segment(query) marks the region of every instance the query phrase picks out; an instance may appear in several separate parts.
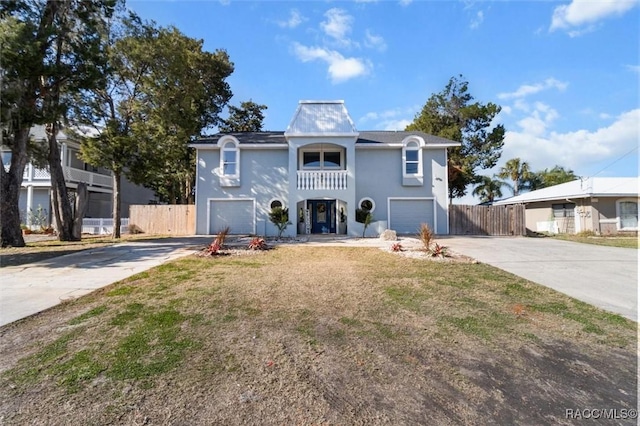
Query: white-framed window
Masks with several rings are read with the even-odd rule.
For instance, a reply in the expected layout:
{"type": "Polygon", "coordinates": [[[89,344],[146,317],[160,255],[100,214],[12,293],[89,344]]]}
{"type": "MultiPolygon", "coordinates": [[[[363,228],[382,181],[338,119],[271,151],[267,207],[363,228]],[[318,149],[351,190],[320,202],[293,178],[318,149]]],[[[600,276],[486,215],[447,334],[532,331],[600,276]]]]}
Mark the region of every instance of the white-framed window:
{"type": "Polygon", "coordinates": [[[373,199],[369,197],[363,197],[358,203],[358,207],[362,210],[367,211],[371,213],[375,210],[376,205],[373,199]]]}
{"type": "Polygon", "coordinates": [[[575,203],[560,203],[558,204],[552,204],[553,217],[558,218],[575,217],[575,203]]]}
{"type": "Polygon", "coordinates": [[[619,226],[618,230],[638,230],[638,199],[621,199],[616,202],[616,211],[618,219],[619,226]]]}
{"type": "Polygon", "coordinates": [[[221,160],[221,166],[222,175],[226,177],[239,177],[239,159],[240,155],[238,147],[236,142],[230,140],[226,142],[222,145],[220,158],[221,160]]]}
{"type": "Polygon", "coordinates": [[[423,168],[422,165],[422,151],[420,143],[416,140],[410,139],[404,142],[402,151],[403,171],[403,177],[421,177],[423,168]]]}
{"type": "Polygon", "coordinates": [[[308,170],[340,170],[344,169],[344,150],[338,147],[314,146],[316,147],[308,147],[300,150],[300,161],[301,169],[308,170]]]}

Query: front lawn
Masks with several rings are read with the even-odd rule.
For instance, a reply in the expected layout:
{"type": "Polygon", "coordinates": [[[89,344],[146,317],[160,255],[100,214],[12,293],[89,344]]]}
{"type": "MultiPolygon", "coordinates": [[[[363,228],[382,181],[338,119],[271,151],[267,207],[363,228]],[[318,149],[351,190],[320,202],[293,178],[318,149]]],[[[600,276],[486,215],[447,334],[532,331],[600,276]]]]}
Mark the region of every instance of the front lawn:
{"type": "Polygon", "coordinates": [[[557,234],[552,237],[561,240],[577,242],[582,243],[606,246],[638,249],[638,238],[630,236],[629,237],[613,236],[595,236],[581,235],[561,234],[557,234]]]}
{"type": "Polygon", "coordinates": [[[315,247],[296,245],[238,255],[207,257],[190,256],[137,275],[88,296],[0,329],[0,418],[4,424],[554,424],[567,423],[567,410],[596,408],[631,409],[637,406],[637,324],[484,264],[414,259],[372,248],[315,247]]]}

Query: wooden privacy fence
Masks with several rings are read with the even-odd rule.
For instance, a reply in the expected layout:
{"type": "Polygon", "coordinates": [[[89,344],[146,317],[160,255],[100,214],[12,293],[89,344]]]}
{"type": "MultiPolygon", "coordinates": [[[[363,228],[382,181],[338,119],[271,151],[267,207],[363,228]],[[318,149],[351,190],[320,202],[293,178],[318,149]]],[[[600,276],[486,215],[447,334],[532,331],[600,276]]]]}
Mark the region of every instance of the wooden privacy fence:
{"type": "Polygon", "coordinates": [[[131,233],[140,232],[148,234],[165,235],[195,235],[195,205],[131,205],[129,212],[129,229],[131,233]]]}
{"type": "Polygon", "coordinates": [[[482,235],[505,236],[526,236],[525,205],[489,206],[473,205],[449,205],[449,220],[450,234],[457,235],[482,235]]]}

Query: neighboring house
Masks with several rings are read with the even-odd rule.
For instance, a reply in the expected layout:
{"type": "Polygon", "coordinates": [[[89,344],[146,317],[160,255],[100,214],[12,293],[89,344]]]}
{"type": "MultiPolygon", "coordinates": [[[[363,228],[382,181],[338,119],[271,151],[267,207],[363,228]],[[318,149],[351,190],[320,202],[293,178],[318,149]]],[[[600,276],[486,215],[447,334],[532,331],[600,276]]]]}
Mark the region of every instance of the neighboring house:
{"type": "MultiPolygon", "coordinates": [[[[88,191],[88,206],[85,217],[92,218],[112,218],[113,177],[110,171],[92,166],[82,161],[79,157],[80,148],[78,143],[69,139],[61,130],[57,137],[60,148],[61,161],[66,183],[70,196],[74,195],[79,182],[86,183],[88,191]]],[[[19,206],[22,224],[35,225],[34,220],[39,211],[45,216],[47,225],[52,223],[53,214],[51,204],[51,178],[48,168],[41,169],[28,162],[25,168],[19,200],[19,206]]],[[[156,198],[153,191],[133,184],[123,178],[121,185],[121,217],[128,217],[130,204],[146,204],[150,202],[155,202],[156,198]]],[[[44,126],[36,126],[32,129],[31,136],[35,141],[46,141],[44,126]]],[[[11,152],[3,146],[2,153],[2,159],[6,171],[10,166],[11,152]]]]}
{"type": "Polygon", "coordinates": [[[386,228],[405,234],[417,234],[421,223],[428,223],[437,234],[448,234],[447,148],[460,145],[455,142],[420,132],[388,131],[357,131],[342,101],[300,101],[291,123],[285,132],[252,132],[217,134],[189,145],[197,149],[196,218],[196,234],[214,234],[228,225],[232,234],[276,235],[275,227],[269,222],[268,214],[274,206],[288,207],[291,224],[283,235],[331,233],[335,234],[362,235],[362,225],[355,220],[356,208],[365,208],[372,213],[374,220],[370,228],[370,235],[380,234],[386,228]]]}
{"type": "Polygon", "coordinates": [[[638,233],[639,178],[603,177],[585,178],[529,192],[507,199],[495,202],[493,205],[526,204],[526,226],[531,232],[572,233],[591,231],[600,235],[623,233],[638,233]]]}

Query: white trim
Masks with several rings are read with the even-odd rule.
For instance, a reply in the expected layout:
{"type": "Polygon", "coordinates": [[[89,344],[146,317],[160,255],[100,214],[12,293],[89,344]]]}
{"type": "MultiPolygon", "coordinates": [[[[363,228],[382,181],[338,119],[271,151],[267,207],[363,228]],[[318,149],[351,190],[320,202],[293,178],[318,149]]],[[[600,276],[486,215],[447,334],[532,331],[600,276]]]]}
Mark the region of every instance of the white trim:
{"type": "MultiPolygon", "coordinates": [[[[424,141],[421,137],[415,136],[409,136],[403,140],[402,147],[402,168],[403,178],[423,178],[423,168],[424,168],[422,151],[421,147],[425,146],[424,145],[424,141]],[[406,155],[407,151],[413,151],[417,152],[418,156],[417,163],[417,173],[407,173],[406,169],[408,162],[406,155]],[[412,144],[411,148],[408,144],[412,144]],[[417,147],[412,146],[415,144],[417,147]]],[[[410,160],[411,165],[417,162],[413,160],[410,160]]]]}
{"type": "Polygon", "coordinates": [[[240,141],[238,139],[231,135],[225,135],[221,137],[220,138],[216,144],[220,149],[228,142],[233,142],[236,146],[237,147],[240,145],[240,141]]]}
{"type": "Polygon", "coordinates": [[[207,235],[211,235],[211,202],[222,202],[245,201],[252,201],[253,211],[253,222],[252,227],[253,229],[251,234],[256,235],[256,198],[247,198],[237,197],[235,198],[207,198],[207,235]]]}
{"type": "Polygon", "coordinates": [[[320,170],[327,171],[338,171],[345,170],[346,150],[343,146],[330,143],[319,143],[315,144],[311,144],[298,148],[298,162],[299,164],[298,171],[316,171],[320,170]],[[340,165],[337,167],[324,167],[324,156],[325,152],[336,152],[340,154],[340,165]],[[320,167],[304,167],[304,153],[320,153],[320,167]]]}
{"type": "MultiPolygon", "coordinates": [[[[446,213],[445,215],[446,221],[446,235],[450,235],[449,208],[451,203],[449,191],[449,184],[448,177],[449,179],[448,173],[449,171],[448,166],[448,150],[445,150],[445,155],[444,168],[445,174],[444,178],[445,190],[445,195],[446,201],[443,207],[446,213]]],[[[433,166],[432,168],[432,174],[433,172],[433,166]]],[[[434,204],[435,207],[435,201],[434,204]]]]}
{"type": "Polygon", "coordinates": [[[368,211],[371,213],[373,213],[375,211],[376,205],[375,201],[370,197],[362,197],[357,204],[357,208],[361,209],[362,208],[361,205],[363,201],[367,200],[371,202],[372,206],[372,208],[368,211]]]}
{"type": "MultiPolygon", "coordinates": [[[[358,149],[383,149],[402,148],[404,144],[400,143],[363,143],[359,142],[354,145],[358,149]]],[[[453,143],[451,144],[427,144],[421,147],[421,149],[440,149],[452,147],[457,147],[461,145],[458,143],[453,143]]]]}
{"type": "Polygon", "coordinates": [[[391,213],[391,201],[396,200],[403,200],[407,201],[414,200],[416,201],[421,200],[429,200],[433,201],[433,214],[434,222],[433,226],[434,226],[433,232],[437,234],[437,210],[436,205],[437,207],[436,196],[432,197],[387,197],[387,228],[390,229],[391,213]]]}
{"type": "Polygon", "coordinates": [[[617,223],[616,227],[618,231],[638,231],[638,225],[634,228],[622,228],[622,220],[620,208],[620,204],[624,202],[631,202],[636,204],[636,211],[638,214],[638,209],[639,199],[637,198],[628,197],[624,198],[616,199],[616,215],[617,223]]]}
{"type": "Polygon", "coordinates": [[[227,137],[226,136],[217,141],[220,145],[220,177],[228,179],[238,179],[240,176],[240,153],[239,144],[236,138],[231,136],[227,137]],[[235,174],[226,174],[224,170],[225,161],[224,160],[224,152],[235,152],[235,159],[234,163],[235,169],[235,174]],[[226,147],[233,144],[233,148],[228,148],[226,147]],[[222,144],[221,141],[225,141],[222,144]]]}
{"type": "MultiPolygon", "coordinates": [[[[288,149],[290,145],[286,144],[270,144],[266,143],[262,144],[258,143],[242,143],[238,145],[242,150],[246,149],[250,150],[259,149],[267,150],[274,149],[288,149]]],[[[188,144],[188,147],[206,151],[207,150],[218,150],[221,148],[216,144],[191,143],[193,144],[188,144]]]]}

